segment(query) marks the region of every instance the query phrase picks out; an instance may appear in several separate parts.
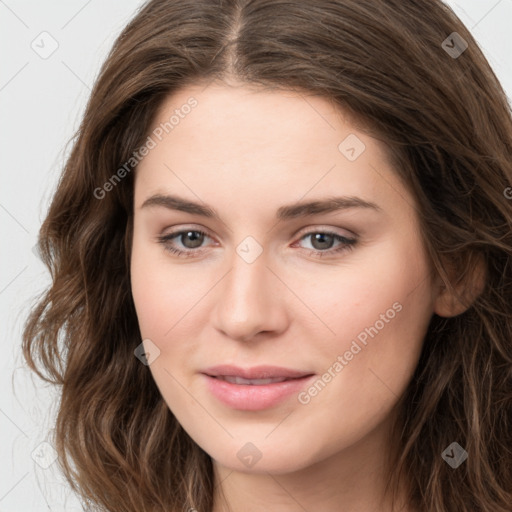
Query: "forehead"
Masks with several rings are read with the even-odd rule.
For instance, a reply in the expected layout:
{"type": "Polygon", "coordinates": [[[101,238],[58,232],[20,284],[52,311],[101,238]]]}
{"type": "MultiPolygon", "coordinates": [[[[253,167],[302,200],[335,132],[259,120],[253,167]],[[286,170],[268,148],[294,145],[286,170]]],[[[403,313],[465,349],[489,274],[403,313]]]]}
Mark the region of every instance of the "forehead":
{"type": "MultiPolygon", "coordinates": [[[[189,198],[211,198],[231,204],[238,201],[248,206],[252,204],[260,209],[265,204],[296,201],[306,196],[333,195],[363,196],[367,200],[375,202],[387,192],[395,195],[401,186],[390,165],[385,147],[378,141],[356,127],[347,114],[326,98],[289,91],[270,91],[253,87],[215,84],[207,86],[188,86],[165,99],[152,122],[150,134],[156,141],[155,146],[142,161],[137,169],[136,200],[139,205],[149,193],[160,193],[177,189],[189,198]]],[[[401,190],[398,195],[403,197],[406,191],[401,190]]],[[[390,203],[397,198],[388,197],[390,203]]]]}
{"type": "Polygon", "coordinates": [[[180,90],[167,98],[160,107],[153,123],[154,127],[163,126],[173,117],[172,138],[177,143],[183,143],[182,137],[187,139],[190,145],[195,142],[195,151],[206,150],[217,156],[225,150],[232,154],[259,152],[260,156],[266,149],[271,150],[274,157],[280,154],[290,157],[294,154],[303,161],[314,153],[327,152],[326,157],[338,153],[338,143],[356,129],[344,111],[335,107],[329,99],[309,94],[280,90],[267,90],[253,86],[241,85],[214,84],[206,87],[192,86],[180,90]],[[192,98],[197,105],[193,108],[187,107],[192,98]]]}

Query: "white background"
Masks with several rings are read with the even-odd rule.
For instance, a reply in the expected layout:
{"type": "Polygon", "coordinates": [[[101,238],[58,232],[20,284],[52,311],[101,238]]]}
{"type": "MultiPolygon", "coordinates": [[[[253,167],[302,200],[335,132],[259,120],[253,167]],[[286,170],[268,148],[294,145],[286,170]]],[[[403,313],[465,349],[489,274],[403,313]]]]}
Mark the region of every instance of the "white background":
{"type": "MultiPolygon", "coordinates": [[[[20,352],[22,324],[31,301],[49,282],[44,266],[33,252],[39,228],[69,149],[68,143],[78,127],[92,84],[114,40],[141,4],[141,0],[74,0],[70,1],[0,0],[0,117],[2,124],[0,143],[1,174],[0,209],[1,264],[0,269],[0,336],[3,356],[0,361],[0,512],[73,512],[81,510],[74,496],[68,497],[67,486],[53,464],[45,469],[35,462],[32,455],[44,464],[51,461],[52,449],[43,444],[51,426],[52,404],[56,403],[53,391],[31,375],[24,367],[20,352]],[[42,49],[41,37],[46,37],[44,47],[51,48],[52,40],[40,33],[47,31],[58,44],[56,51],[44,60],[30,46],[38,43],[42,49]]],[[[472,32],[502,83],[510,99],[512,95],[512,36],[510,29],[512,18],[512,0],[449,0],[449,4],[472,32]]]]}

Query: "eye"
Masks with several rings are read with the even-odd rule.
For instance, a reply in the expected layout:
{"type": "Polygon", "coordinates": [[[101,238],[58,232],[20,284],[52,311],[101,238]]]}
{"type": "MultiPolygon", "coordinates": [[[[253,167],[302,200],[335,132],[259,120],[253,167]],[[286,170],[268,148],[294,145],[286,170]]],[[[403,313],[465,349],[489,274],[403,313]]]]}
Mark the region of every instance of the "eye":
{"type": "Polygon", "coordinates": [[[310,244],[313,249],[306,248],[312,256],[324,257],[326,255],[336,254],[353,248],[357,241],[357,238],[349,238],[334,232],[324,231],[314,231],[306,234],[301,237],[300,240],[305,240],[310,239],[310,244]]]}
{"type": "MultiPolygon", "coordinates": [[[[205,231],[194,229],[186,229],[162,235],[157,237],[158,242],[162,244],[166,251],[181,257],[191,257],[199,255],[203,252],[205,239],[212,239],[205,231]]],[[[300,241],[310,239],[312,248],[305,248],[311,256],[320,257],[336,254],[352,249],[357,242],[357,238],[349,238],[334,232],[326,231],[312,231],[301,236],[300,241]]]]}
{"type": "Polygon", "coordinates": [[[162,244],[167,251],[177,255],[186,257],[195,255],[199,252],[203,252],[195,249],[200,248],[206,238],[210,238],[204,231],[193,229],[188,229],[166,234],[158,237],[158,242],[162,244]],[[177,247],[176,246],[176,242],[182,245],[177,247]]]}

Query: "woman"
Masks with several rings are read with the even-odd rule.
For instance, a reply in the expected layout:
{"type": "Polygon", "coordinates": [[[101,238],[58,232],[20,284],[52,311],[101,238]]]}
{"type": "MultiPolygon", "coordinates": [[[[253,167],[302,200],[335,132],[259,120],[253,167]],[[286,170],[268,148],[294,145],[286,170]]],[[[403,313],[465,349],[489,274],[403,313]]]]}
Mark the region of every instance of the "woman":
{"type": "Polygon", "coordinates": [[[94,87],[79,133],[40,233],[40,249],[54,279],[51,287],[27,320],[23,350],[30,367],[62,389],[55,441],[65,475],[87,505],[104,511],[300,511],[512,511],[512,324],[510,312],[512,285],[512,122],[506,95],[470,33],[441,1],[185,1],[153,0],[144,5],[117,40],[94,87]]]}

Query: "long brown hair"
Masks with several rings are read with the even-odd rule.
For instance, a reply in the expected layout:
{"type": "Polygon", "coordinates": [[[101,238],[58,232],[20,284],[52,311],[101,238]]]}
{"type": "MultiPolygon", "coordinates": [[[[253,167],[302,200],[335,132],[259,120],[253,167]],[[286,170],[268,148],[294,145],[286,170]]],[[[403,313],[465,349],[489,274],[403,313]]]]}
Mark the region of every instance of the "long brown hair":
{"type": "Polygon", "coordinates": [[[415,196],[425,244],[435,268],[448,287],[470,279],[479,259],[485,266],[485,287],[465,312],[448,319],[433,315],[416,373],[401,401],[396,433],[400,440],[393,478],[407,477],[410,504],[420,511],[510,512],[512,505],[512,116],[504,91],[472,36],[453,12],[439,0],[285,0],[153,0],[146,3],[117,39],[94,87],[70,155],[40,233],[40,252],[52,275],[52,285],[31,312],[24,331],[23,349],[30,368],[62,390],[54,439],[67,480],[87,505],[112,512],[212,510],[214,485],[211,458],[186,434],[163,400],[148,369],[133,354],[141,339],[131,294],[129,269],[133,206],[133,176],[137,165],[127,166],[121,180],[111,179],[145,142],[156,111],[168,95],[189,84],[234,77],[243,83],[274,89],[303,91],[324,97],[351,114],[388,147],[398,173],[415,196]],[[454,440],[467,450],[468,458],[458,469],[452,469],[440,455],[454,440]]]}

